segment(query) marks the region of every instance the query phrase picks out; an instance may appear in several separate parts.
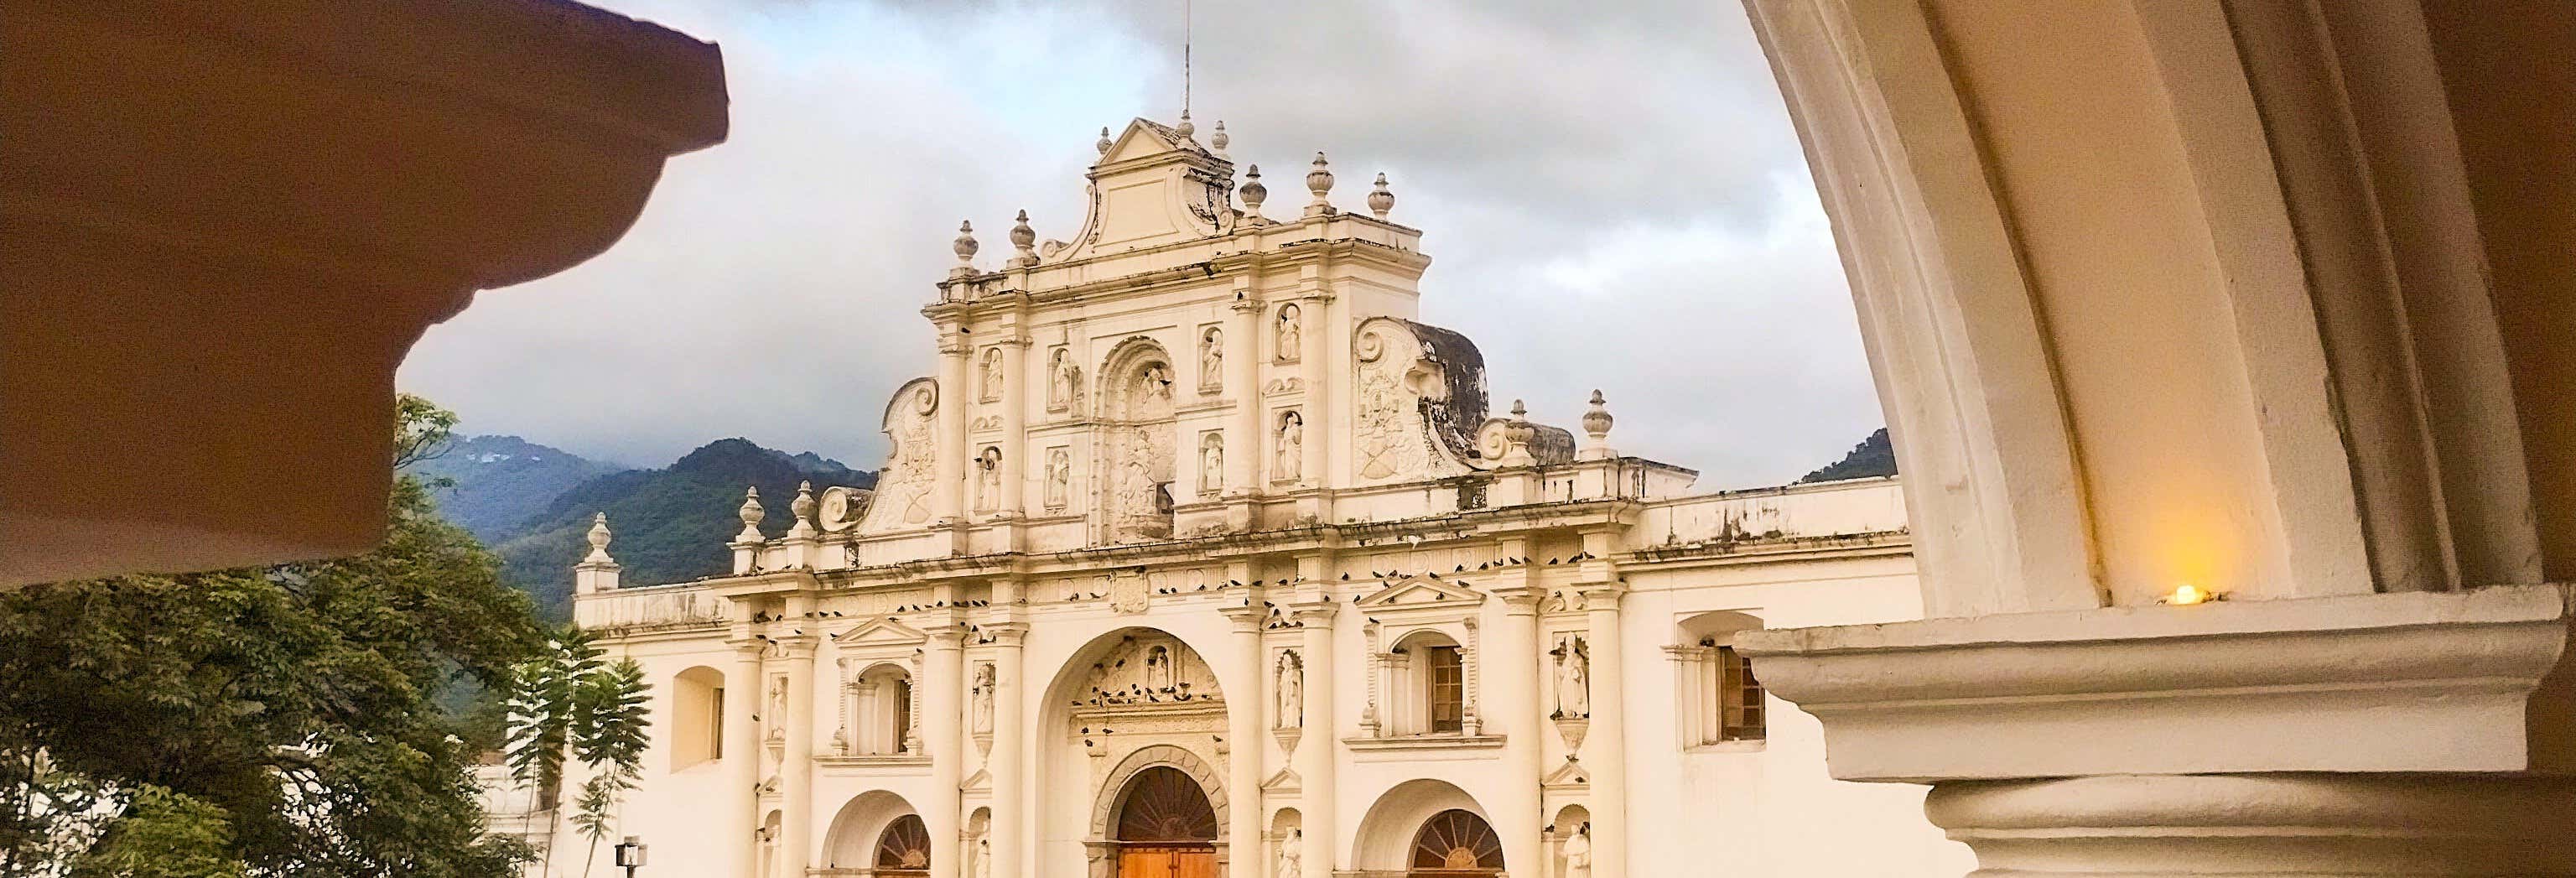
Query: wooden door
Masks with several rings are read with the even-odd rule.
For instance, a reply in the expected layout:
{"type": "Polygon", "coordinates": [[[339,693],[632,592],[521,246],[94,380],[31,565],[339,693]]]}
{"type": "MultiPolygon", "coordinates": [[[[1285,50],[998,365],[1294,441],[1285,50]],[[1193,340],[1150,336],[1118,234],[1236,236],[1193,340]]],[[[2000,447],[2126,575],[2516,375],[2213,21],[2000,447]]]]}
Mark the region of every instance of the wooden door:
{"type": "Polygon", "coordinates": [[[1120,878],[1217,878],[1216,858],[1212,847],[1198,846],[1144,846],[1131,845],[1121,847],[1116,875],[1120,878]]]}

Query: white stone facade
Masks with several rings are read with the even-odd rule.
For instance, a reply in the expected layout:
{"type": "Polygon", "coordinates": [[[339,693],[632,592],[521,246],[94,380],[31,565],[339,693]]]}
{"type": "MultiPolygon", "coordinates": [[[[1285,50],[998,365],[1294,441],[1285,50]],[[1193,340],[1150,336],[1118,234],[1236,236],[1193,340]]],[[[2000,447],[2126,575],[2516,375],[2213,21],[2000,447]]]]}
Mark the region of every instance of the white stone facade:
{"type": "Polygon", "coordinates": [[[1893,479],[1694,495],[1691,470],[1617,454],[1599,397],[1571,431],[1490,412],[1481,355],[1464,336],[1417,322],[1418,231],[1387,221],[1395,199],[1381,175],[1363,217],[1333,208],[1331,168],[1317,155],[1303,206],[1271,220],[1258,176],[1227,161],[1221,125],[1202,146],[1186,120],[1174,128],[1140,120],[1100,144],[1088,217],[1070,242],[1039,242],[1023,216],[999,270],[980,269],[970,231],[928,317],[940,338],[939,372],[898,387],[883,416],[894,448],[877,490],[794,497],[789,536],[765,541],[751,526],[771,512],[749,500],[732,577],[622,589],[604,550],[582,562],[576,617],[645,665],[654,687],[654,747],[619,829],[651,844],[653,873],[697,875],[1162,876],[1495,875],[1600,878],[1675,875],[1950,875],[1969,868],[1968,854],[1921,820],[1921,789],[1829,781],[1816,721],[1759,691],[1730,645],[1742,629],[1906,621],[1922,614],[1903,497],[1893,479]]]}

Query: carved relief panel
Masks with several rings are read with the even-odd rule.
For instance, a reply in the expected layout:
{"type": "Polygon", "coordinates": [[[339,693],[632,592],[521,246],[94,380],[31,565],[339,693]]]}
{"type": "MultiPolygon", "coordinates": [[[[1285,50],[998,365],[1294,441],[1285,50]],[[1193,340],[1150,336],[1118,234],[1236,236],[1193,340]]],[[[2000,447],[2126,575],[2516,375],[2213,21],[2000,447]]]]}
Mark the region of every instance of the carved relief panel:
{"type": "Polygon", "coordinates": [[[936,380],[924,377],[908,383],[899,389],[885,411],[884,432],[893,444],[873,496],[858,528],[864,532],[880,532],[924,525],[932,519],[931,494],[937,468],[934,417],[941,399],[936,380]]]}

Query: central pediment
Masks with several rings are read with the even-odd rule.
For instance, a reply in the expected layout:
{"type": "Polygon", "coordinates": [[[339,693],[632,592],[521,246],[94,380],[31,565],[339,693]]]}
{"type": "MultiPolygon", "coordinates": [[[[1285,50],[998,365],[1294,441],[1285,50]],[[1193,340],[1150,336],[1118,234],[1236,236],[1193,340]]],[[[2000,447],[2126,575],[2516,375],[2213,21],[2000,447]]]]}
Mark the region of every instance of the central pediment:
{"type": "Polygon", "coordinates": [[[1234,171],[1232,163],[1208,150],[1181,129],[1139,118],[1132,121],[1121,134],[1110,140],[1090,172],[1088,210],[1082,231],[1067,247],[1040,255],[1042,263],[1058,263],[1205,238],[1230,232],[1239,217],[1231,205],[1234,171]]]}

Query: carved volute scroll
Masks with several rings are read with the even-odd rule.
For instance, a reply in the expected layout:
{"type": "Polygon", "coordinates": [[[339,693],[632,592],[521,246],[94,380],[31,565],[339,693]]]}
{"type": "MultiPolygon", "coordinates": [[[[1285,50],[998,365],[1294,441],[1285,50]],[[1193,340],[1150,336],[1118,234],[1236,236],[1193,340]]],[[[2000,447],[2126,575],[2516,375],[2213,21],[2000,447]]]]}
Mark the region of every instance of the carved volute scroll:
{"type": "Polygon", "coordinates": [[[929,523],[938,452],[933,421],[942,396],[935,380],[924,376],[907,383],[898,390],[884,412],[884,431],[892,445],[873,498],[859,524],[860,532],[875,533],[924,526],[929,523]]]}

